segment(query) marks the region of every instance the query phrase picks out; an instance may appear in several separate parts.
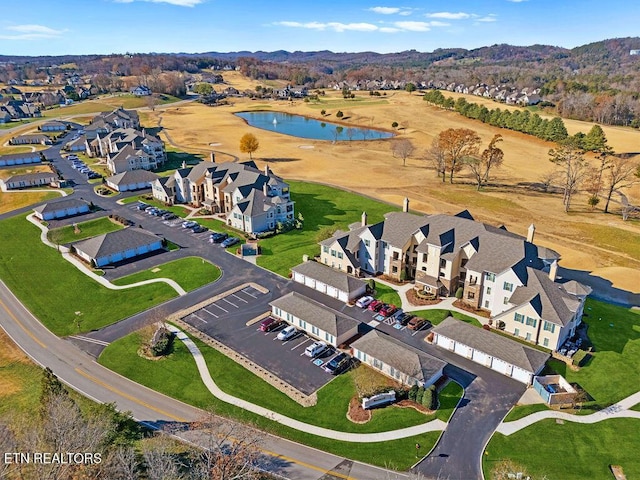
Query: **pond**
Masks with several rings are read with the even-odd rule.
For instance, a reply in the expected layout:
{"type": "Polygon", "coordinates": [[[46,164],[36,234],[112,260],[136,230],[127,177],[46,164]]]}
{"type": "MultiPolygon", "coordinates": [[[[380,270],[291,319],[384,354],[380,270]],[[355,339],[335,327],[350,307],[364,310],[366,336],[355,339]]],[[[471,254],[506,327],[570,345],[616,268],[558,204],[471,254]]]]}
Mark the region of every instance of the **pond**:
{"type": "Polygon", "coordinates": [[[394,137],[393,133],[372,129],[356,127],[349,127],[302,116],[278,112],[256,111],[254,112],[240,112],[235,114],[246,120],[249,125],[262,129],[306,139],[338,141],[361,140],[374,140],[394,137]]]}

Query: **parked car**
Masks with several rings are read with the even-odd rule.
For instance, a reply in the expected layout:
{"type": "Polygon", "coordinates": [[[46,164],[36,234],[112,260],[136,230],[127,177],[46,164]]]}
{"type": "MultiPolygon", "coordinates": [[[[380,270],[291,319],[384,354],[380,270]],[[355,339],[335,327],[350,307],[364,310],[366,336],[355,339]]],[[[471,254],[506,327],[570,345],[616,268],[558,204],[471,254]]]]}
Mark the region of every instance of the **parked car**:
{"type": "Polygon", "coordinates": [[[192,228],[199,224],[196,223],[198,222],[192,221],[184,221],[182,224],[182,228],[192,228]]]}
{"type": "Polygon", "coordinates": [[[282,321],[272,317],[267,318],[261,322],[260,326],[260,330],[264,332],[269,332],[276,329],[282,325],[283,323],[282,321]]]}
{"type": "Polygon", "coordinates": [[[285,341],[290,339],[294,337],[298,334],[298,330],[292,325],[289,325],[282,330],[278,333],[277,338],[278,340],[285,341]]]}
{"type": "Polygon", "coordinates": [[[167,213],[170,213],[166,210],[162,209],[158,209],[154,214],[156,216],[161,216],[167,213]]]}
{"type": "Polygon", "coordinates": [[[356,301],[356,306],[362,308],[366,308],[374,299],[372,296],[368,295],[362,297],[356,301]]]}
{"type": "Polygon", "coordinates": [[[193,233],[202,233],[208,231],[208,228],[200,225],[196,225],[196,226],[192,228],[193,233]]]}
{"type": "Polygon", "coordinates": [[[408,313],[405,312],[395,317],[395,323],[404,326],[406,326],[409,322],[414,316],[408,313]]]}
{"type": "Polygon", "coordinates": [[[412,330],[419,330],[427,326],[427,327],[431,325],[431,323],[427,320],[423,318],[415,316],[415,317],[410,320],[407,324],[407,328],[411,329],[412,330]]]}
{"type": "Polygon", "coordinates": [[[388,317],[392,315],[397,311],[397,307],[395,305],[391,304],[386,304],[380,309],[379,313],[385,317],[388,317]]]}
{"type": "Polygon", "coordinates": [[[178,218],[176,217],[178,216],[171,212],[168,212],[164,214],[163,213],[162,218],[165,220],[172,220],[178,218]]]}
{"type": "Polygon", "coordinates": [[[138,203],[137,207],[136,208],[141,211],[143,211],[151,207],[150,206],[150,205],[143,203],[138,203]]]}
{"type": "Polygon", "coordinates": [[[333,375],[337,375],[341,373],[347,369],[350,364],[350,359],[349,355],[343,352],[337,355],[324,365],[323,367],[326,372],[333,375]]]}
{"type": "Polygon", "coordinates": [[[213,232],[210,236],[210,240],[214,243],[220,243],[227,239],[229,234],[225,233],[213,232]]]}
{"type": "Polygon", "coordinates": [[[306,347],[305,351],[305,355],[312,358],[317,358],[322,354],[328,349],[328,345],[324,342],[320,341],[317,341],[306,347]]]}
{"type": "Polygon", "coordinates": [[[367,306],[368,310],[378,312],[380,309],[385,304],[379,300],[374,300],[367,306]]]}
{"type": "Polygon", "coordinates": [[[91,179],[101,178],[102,176],[96,172],[92,171],[90,173],[89,171],[88,177],[91,179]]]}
{"type": "Polygon", "coordinates": [[[228,237],[221,243],[222,247],[226,248],[234,245],[240,242],[240,241],[238,238],[234,237],[228,237]]]}

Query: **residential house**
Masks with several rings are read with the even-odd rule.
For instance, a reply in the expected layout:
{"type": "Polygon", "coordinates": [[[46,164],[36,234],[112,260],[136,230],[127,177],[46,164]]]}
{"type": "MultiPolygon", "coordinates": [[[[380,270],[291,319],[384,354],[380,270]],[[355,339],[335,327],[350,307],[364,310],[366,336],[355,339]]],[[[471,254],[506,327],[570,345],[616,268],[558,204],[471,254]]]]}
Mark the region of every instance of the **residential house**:
{"type": "Polygon", "coordinates": [[[481,329],[450,316],[432,329],[429,335],[433,334],[432,342],[442,348],[450,351],[527,385],[531,384],[535,376],[543,369],[548,358],[549,354],[487,330],[481,329]]]}
{"type": "Polygon", "coordinates": [[[306,261],[292,268],[292,279],[297,282],[321,292],[331,297],[336,298],[346,303],[355,300],[366,293],[367,283],[364,281],[333,269],[320,263],[313,261],[306,261]]]}
{"type": "Polygon", "coordinates": [[[157,168],[165,162],[166,156],[163,143],[159,138],[146,133],[145,130],[139,131],[133,128],[118,128],[103,135],[98,133],[94,139],[86,141],[87,152],[88,156],[97,156],[106,158],[108,168],[114,174],[129,170],[144,169],[149,170],[157,168]]]}
{"type": "Polygon", "coordinates": [[[13,137],[9,141],[10,145],[23,145],[25,144],[30,145],[36,144],[47,145],[52,145],[53,141],[47,135],[41,134],[26,134],[13,137]]]}
{"type": "Polygon", "coordinates": [[[152,94],[152,92],[150,88],[144,85],[141,85],[137,86],[131,90],[131,93],[136,96],[148,96],[152,94]]]}
{"type": "Polygon", "coordinates": [[[3,124],[11,122],[12,118],[9,112],[6,111],[1,109],[1,106],[0,109],[0,124],[3,124]]]}
{"type": "Polygon", "coordinates": [[[104,112],[95,116],[91,122],[92,124],[95,122],[102,122],[105,124],[110,125],[113,129],[120,128],[127,128],[138,129],[140,128],[139,115],[135,110],[126,110],[121,107],[109,112],[104,112]]]}
{"type": "Polygon", "coordinates": [[[0,179],[0,190],[4,192],[10,190],[50,185],[58,180],[57,174],[50,172],[40,172],[38,173],[21,174],[12,176],[6,179],[0,179]]]}
{"type": "Polygon", "coordinates": [[[362,323],[348,316],[342,314],[326,306],[296,292],[291,292],[270,302],[273,316],[283,320],[312,336],[335,347],[345,344],[352,338],[362,331],[362,323]]]}
{"type": "Polygon", "coordinates": [[[90,205],[86,202],[80,199],[65,197],[63,199],[46,203],[34,208],[34,215],[41,220],[45,221],[63,218],[90,212],[90,205]]]}
{"type": "Polygon", "coordinates": [[[105,180],[106,185],[110,188],[119,192],[132,191],[148,188],[150,188],[152,183],[159,178],[158,174],[142,169],[136,170],[128,170],[107,178],[105,180]]]}
{"type": "Polygon", "coordinates": [[[72,251],[79,257],[94,266],[99,267],[124,261],[142,255],[163,249],[162,239],[152,233],[142,229],[129,227],[124,229],[111,232],[74,243],[72,251]]]}
{"type": "Polygon", "coordinates": [[[13,166],[18,165],[39,163],[43,160],[40,152],[26,152],[24,153],[19,153],[3,155],[0,156],[0,167],[5,166],[13,166]]]}
{"type": "Polygon", "coordinates": [[[69,152],[86,152],[86,141],[87,139],[85,135],[80,135],[78,138],[71,140],[64,145],[63,149],[69,152]]]}
{"type": "Polygon", "coordinates": [[[67,124],[60,121],[55,120],[46,122],[39,126],[39,129],[44,132],[59,132],[67,130],[67,124]]]}
{"type": "Polygon", "coordinates": [[[434,357],[378,330],[371,330],[360,338],[351,343],[352,352],[355,358],[387,376],[407,386],[415,385],[428,387],[436,382],[443,374],[443,370],[446,365],[445,362],[434,357]]]}

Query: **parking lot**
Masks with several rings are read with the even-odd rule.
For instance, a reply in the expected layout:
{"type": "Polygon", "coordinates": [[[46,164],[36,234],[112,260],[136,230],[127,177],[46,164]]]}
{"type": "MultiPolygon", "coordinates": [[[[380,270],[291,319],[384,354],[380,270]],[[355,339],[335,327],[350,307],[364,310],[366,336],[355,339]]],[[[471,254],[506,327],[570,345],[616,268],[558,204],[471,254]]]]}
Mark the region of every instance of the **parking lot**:
{"type": "Polygon", "coordinates": [[[305,348],[315,340],[300,332],[294,337],[285,341],[278,340],[277,335],[284,325],[270,332],[261,332],[259,319],[271,309],[267,303],[273,299],[271,293],[263,293],[249,285],[239,290],[225,293],[204,307],[187,315],[183,320],[241,354],[305,394],[312,394],[333,378],[321,368],[323,364],[331,359],[336,352],[332,348],[316,359],[311,359],[304,354],[305,348]]]}

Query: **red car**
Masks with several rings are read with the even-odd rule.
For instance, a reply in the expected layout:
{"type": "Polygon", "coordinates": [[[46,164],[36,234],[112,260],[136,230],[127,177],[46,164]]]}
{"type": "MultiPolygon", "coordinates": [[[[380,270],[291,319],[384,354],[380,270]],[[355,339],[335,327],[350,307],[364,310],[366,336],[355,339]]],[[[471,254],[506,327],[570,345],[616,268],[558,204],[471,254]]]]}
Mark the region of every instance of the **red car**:
{"type": "Polygon", "coordinates": [[[394,305],[390,304],[386,304],[380,309],[379,313],[385,317],[388,317],[392,315],[397,311],[397,307],[394,305]]]}
{"type": "Polygon", "coordinates": [[[368,309],[368,310],[372,311],[377,312],[384,306],[384,303],[378,300],[375,300],[369,304],[368,309]]]}
{"type": "Polygon", "coordinates": [[[281,326],[283,322],[272,317],[267,318],[261,322],[260,326],[260,330],[264,332],[269,332],[281,326]]]}

